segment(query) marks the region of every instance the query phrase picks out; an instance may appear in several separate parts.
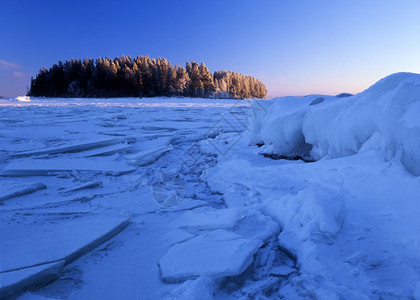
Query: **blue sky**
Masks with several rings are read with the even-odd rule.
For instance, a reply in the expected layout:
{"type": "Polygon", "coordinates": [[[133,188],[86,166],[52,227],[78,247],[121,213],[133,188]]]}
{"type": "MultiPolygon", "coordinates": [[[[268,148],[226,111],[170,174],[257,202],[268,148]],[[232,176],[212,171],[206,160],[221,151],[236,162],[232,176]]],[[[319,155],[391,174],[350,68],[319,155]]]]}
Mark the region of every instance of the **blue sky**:
{"type": "Polygon", "coordinates": [[[204,61],[211,71],[225,69],[257,77],[266,84],[270,97],[289,95],[302,95],[312,93],[336,94],[342,92],[360,92],[381,78],[389,74],[402,71],[420,73],[420,0],[356,0],[348,1],[326,0],[262,0],[186,1],[182,0],[118,1],[56,1],[0,0],[0,96],[13,96],[25,94],[31,76],[35,76],[42,66],[48,67],[60,60],[89,57],[106,57],[148,55],[152,57],[165,57],[173,64],[185,65],[185,61],[204,61]]]}

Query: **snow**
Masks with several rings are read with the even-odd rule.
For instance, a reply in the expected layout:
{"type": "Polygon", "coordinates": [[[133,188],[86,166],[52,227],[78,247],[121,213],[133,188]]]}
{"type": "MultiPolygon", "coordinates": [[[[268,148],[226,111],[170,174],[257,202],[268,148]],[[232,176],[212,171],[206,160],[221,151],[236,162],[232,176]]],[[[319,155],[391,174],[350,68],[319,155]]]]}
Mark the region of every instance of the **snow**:
{"type": "Polygon", "coordinates": [[[415,290],[413,295],[414,299],[418,300],[419,298],[420,300],[420,281],[418,282],[417,282],[415,290]]]}
{"type": "Polygon", "coordinates": [[[278,294],[292,299],[305,292],[310,297],[359,299],[366,298],[409,298],[413,295],[419,276],[419,209],[420,181],[416,170],[420,137],[416,121],[412,116],[420,100],[420,74],[396,74],[382,80],[361,94],[339,99],[329,96],[323,96],[324,100],[315,105],[310,105],[319,95],[297,98],[276,99],[264,104],[266,109],[258,111],[256,118],[251,121],[250,143],[264,143],[263,147],[246,147],[245,142],[233,148],[227,157],[219,158],[219,163],[210,173],[208,179],[213,190],[224,194],[228,207],[253,207],[276,220],[283,230],[278,237],[278,245],[296,257],[301,275],[292,278],[278,294]],[[312,157],[318,160],[312,163],[290,160],[273,160],[269,163],[264,159],[250,158],[251,153],[275,155],[287,157],[312,157]],[[412,158],[407,165],[408,154],[412,158]]]}
{"type": "Polygon", "coordinates": [[[0,100],[0,197],[8,197],[0,207],[1,233],[1,274],[36,273],[48,264],[66,260],[56,280],[44,286],[46,277],[35,287],[21,287],[13,297],[27,299],[248,299],[420,299],[420,207],[419,146],[420,74],[398,73],[383,79],[365,91],[356,95],[288,97],[270,100],[239,100],[172,98],[135,99],[54,99],[32,98],[28,101],[0,100]],[[30,193],[23,193],[35,183],[47,187],[30,193]]]}
{"type": "Polygon", "coordinates": [[[218,280],[216,280],[211,276],[201,276],[195,280],[188,280],[184,282],[181,286],[176,288],[172,293],[170,299],[193,299],[200,295],[200,299],[205,300],[210,300],[214,299],[213,292],[217,288],[218,284],[218,280]]]}
{"type": "Polygon", "coordinates": [[[317,160],[325,157],[333,158],[351,155],[370,150],[383,151],[388,159],[398,156],[408,170],[416,175],[420,175],[420,154],[418,150],[420,146],[420,122],[418,116],[420,112],[420,75],[408,73],[397,73],[382,79],[362,93],[344,98],[337,98],[324,96],[324,101],[314,106],[309,106],[317,96],[310,96],[300,99],[290,98],[278,99],[264,111],[264,116],[260,113],[253,125],[252,140],[264,143],[267,152],[288,156],[310,156],[317,160]]]}
{"type": "Polygon", "coordinates": [[[24,294],[20,297],[19,296],[19,300],[56,300],[58,299],[47,297],[46,297],[32,293],[29,292],[24,294]]]}
{"type": "MultiPolygon", "coordinates": [[[[420,228],[418,198],[420,194],[419,179],[407,173],[397,160],[389,164],[376,152],[367,152],[360,155],[320,161],[315,163],[301,163],[297,162],[285,163],[276,160],[273,166],[267,167],[264,163],[249,165],[237,160],[237,169],[233,170],[231,158],[219,164],[210,176],[212,187],[225,195],[230,205],[240,205],[237,195],[246,194],[253,189],[260,201],[244,202],[257,208],[277,221],[283,230],[278,237],[278,244],[296,257],[302,277],[308,275],[304,280],[324,278],[313,287],[329,286],[328,289],[340,297],[356,291],[357,298],[367,295],[372,298],[375,293],[389,294],[399,297],[409,297],[418,278],[417,269],[419,265],[419,239],[418,232],[420,228]],[[242,179],[237,177],[237,172],[243,173],[242,179]],[[348,286],[340,291],[339,286],[348,286]],[[235,186],[235,190],[231,191],[231,186],[235,186]],[[387,281],[386,287],[381,283],[387,281]]],[[[301,288],[296,287],[294,291],[294,297],[301,292],[301,288]]]]}

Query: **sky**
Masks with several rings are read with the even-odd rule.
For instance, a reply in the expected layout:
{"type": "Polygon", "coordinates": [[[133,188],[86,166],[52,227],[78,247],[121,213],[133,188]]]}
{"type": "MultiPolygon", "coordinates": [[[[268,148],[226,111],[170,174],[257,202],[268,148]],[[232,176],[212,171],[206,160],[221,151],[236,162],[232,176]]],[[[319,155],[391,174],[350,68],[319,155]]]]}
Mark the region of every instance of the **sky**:
{"type": "Polygon", "coordinates": [[[186,0],[78,1],[34,0],[0,0],[0,96],[9,97],[26,94],[31,76],[35,76],[41,67],[49,67],[58,62],[73,58],[86,58],[148,55],[153,58],[164,57],[174,65],[185,65],[186,61],[204,62],[212,72],[225,69],[256,77],[267,85],[269,98],[290,95],[354,93],[360,92],[387,75],[397,72],[409,72],[420,73],[420,0],[353,0],[349,1],[331,0],[214,0],[210,1],[186,0]]]}

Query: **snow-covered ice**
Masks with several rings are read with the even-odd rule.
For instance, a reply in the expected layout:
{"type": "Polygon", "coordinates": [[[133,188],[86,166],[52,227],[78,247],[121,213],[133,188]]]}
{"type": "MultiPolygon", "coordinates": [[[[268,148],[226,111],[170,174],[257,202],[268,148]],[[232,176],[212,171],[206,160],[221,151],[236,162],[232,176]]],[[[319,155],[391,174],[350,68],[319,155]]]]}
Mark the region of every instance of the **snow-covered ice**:
{"type": "Polygon", "coordinates": [[[11,188],[7,191],[5,191],[5,194],[0,194],[0,205],[4,201],[9,199],[18,197],[33,193],[40,190],[46,189],[47,187],[46,185],[40,182],[36,182],[27,186],[22,186],[14,188],[11,188]]]}
{"type": "Polygon", "coordinates": [[[132,152],[133,148],[133,146],[128,144],[118,144],[116,145],[109,146],[107,147],[103,147],[97,150],[98,149],[96,149],[89,151],[84,152],[84,156],[89,157],[100,156],[104,156],[111,155],[117,153],[132,152]]]}
{"type": "Polygon", "coordinates": [[[242,209],[215,209],[206,207],[204,208],[199,208],[186,212],[179,218],[173,224],[182,228],[196,230],[222,229],[220,228],[228,229],[232,229],[236,223],[243,215],[242,209]]]}
{"type": "Polygon", "coordinates": [[[220,159],[218,165],[210,172],[209,181],[213,190],[224,194],[227,205],[232,208],[244,205],[258,209],[278,222],[282,230],[278,237],[278,244],[296,257],[300,272],[300,276],[292,276],[284,287],[279,289],[279,295],[288,298],[310,297],[328,299],[332,298],[357,299],[410,299],[414,295],[419,277],[419,244],[420,182],[418,177],[420,136],[417,107],[420,102],[420,75],[400,73],[384,78],[363,93],[343,98],[316,95],[299,98],[293,97],[280,98],[260,104],[266,109],[256,111],[255,116],[251,121],[250,143],[257,146],[245,148],[245,142],[232,149],[228,156],[220,159]],[[260,154],[277,159],[267,163],[267,159],[249,158],[250,153],[260,154]],[[306,163],[299,159],[316,162],[306,163]],[[293,160],[282,160],[278,158],[288,158],[293,160]],[[322,97],[324,101],[314,101],[322,97]]]}
{"type": "Polygon", "coordinates": [[[113,138],[103,139],[95,141],[90,141],[86,143],[80,143],[78,144],[53,148],[42,149],[30,151],[19,152],[8,154],[12,157],[21,157],[48,154],[50,155],[55,154],[73,152],[79,152],[92,149],[99,148],[106,146],[118,144],[122,142],[125,142],[130,139],[123,137],[125,138],[113,138]]]}
{"type": "Polygon", "coordinates": [[[38,274],[47,264],[65,260],[65,265],[52,283],[42,286],[46,281],[20,289],[14,296],[29,299],[279,299],[420,299],[420,155],[420,74],[397,73],[383,79],[365,91],[357,95],[288,97],[269,100],[233,100],[176,98],[128,99],[51,99],[33,98],[0,100],[0,195],[7,198],[0,207],[2,275],[20,270],[38,274]],[[118,228],[107,240],[98,238],[111,231],[115,224],[118,228]],[[91,245],[68,261],[68,256],[87,245],[91,245]],[[43,189],[30,189],[34,183],[42,184],[43,189]]]}
{"type": "Polygon", "coordinates": [[[30,267],[57,261],[64,260],[66,264],[71,262],[76,258],[82,255],[117,234],[127,226],[129,221],[125,218],[85,217],[75,214],[62,214],[60,219],[60,215],[51,220],[51,216],[45,216],[41,215],[24,218],[15,217],[7,220],[1,219],[1,226],[2,240],[1,247],[1,273],[30,267]],[[22,222],[18,221],[20,219],[26,220],[33,219],[33,223],[22,222]],[[73,220],[71,222],[67,221],[70,216],[73,220]]]}
{"type": "Polygon", "coordinates": [[[201,235],[185,242],[174,245],[170,249],[159,261],[162,277],[166,281],[181,281],[189,279],[194,279],[200,276],[228,276],[237,275],[243,272],[252,262],[253,255],[262,244],[262,241],[245,239],[235,233],[220,229],[201,235]]]}
{"type": "Polygon", "coordinates": [[[252,139],[257,142],[264,142],[266,150],[279,155],[293,156],[297,155],[310,156],[316,159],[341,157],[372,150],[384,152],[387,159],[398,156],[406,168],[416,175],[420,175],[420,143],[419,139],[420,129],[420,104],[419,97],[420,75],[411,73],[395,73],[381,80],[360,94],[344,98],[331,97],[323,96],[324,101],[314,106],[310,106],[316,96],[308,96],[301,99],[287,98],[272,102],[262,116],[261,112],[253,123],[252,139]]]}
{"type": "Polygon", "coordinates": [[[88,182],[65,191],[66,192],[73,192],[82,190],[86,189],[90,189],[100,187],[103,185],[102,181],[99,180],[99,181],[88,182]]]}
{"type": "Polygon", "coordinates": [[[64,265],[64,260],[56,262],[43,264],[11,271],[5,272],[0,272],[0,297],[6,297],[14,294],[20,291],[36,287],[40,284],[44,284],[48,282],[57,278],[64,265]]]}
{"type": "Polygon", "coordinates": [[[130,164],[134,164],[140,166],[144,166],[152,163],[155,161],[164,154],[172,149],[172,147],[170,146],[162,146],[157,148],[149,150],[142,151],[134,154],[128,155],[127,154],[126,159],[130,164]]]}
{"type": "Polygon", "coordinates": [[[59,158],[55,159],[26,159],[12,162],[6,166],[0,176],[14,176],[18,177],[23,176],[42,176],[55,175],[58,173],[76,171],[86,171],[101,172],[110,174],[119,175],[132,172],[135,169],[122,162],[112,161],[94,160],[71,158],[73,159],[64,159],[59,158]]]}

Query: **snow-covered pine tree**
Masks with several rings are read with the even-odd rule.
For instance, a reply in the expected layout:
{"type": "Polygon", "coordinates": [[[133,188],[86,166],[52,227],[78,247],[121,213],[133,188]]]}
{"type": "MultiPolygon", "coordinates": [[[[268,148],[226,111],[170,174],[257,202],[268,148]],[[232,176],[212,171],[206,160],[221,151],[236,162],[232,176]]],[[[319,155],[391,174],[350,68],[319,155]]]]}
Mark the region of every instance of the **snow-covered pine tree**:
{"type": "Polygon", "coordinates": [[[204,92],[204,97],[213,97],[216,90],[216,88],[213,82],[213,77],[211,73],[208,69],[203,62],[200,65],[200,77],[204,92]]]}
{"type": "MultiPolygon", "coordinates": [[[[189,74],[188,74],[190,78],[189,92],[189,96],[194,97],[203,97],[204,95],[204,90],[203,85],[201,81],[201,77],[199,65],[195,62],[193,62],[195,61],[191,62],[191,70],[189,74]]],[[[187,66],[187,71],[188,69],[188,64],[187,66]]]]}
{"type": "Polygon", "coordinates": [[[186,70],[186,69],[181,66],[178,66],[177,68],[177,72],[176,91],[176,95],[180,96],[184,96],[188,95],[188,91],[189,87],[190,79],[186,70]]]}

